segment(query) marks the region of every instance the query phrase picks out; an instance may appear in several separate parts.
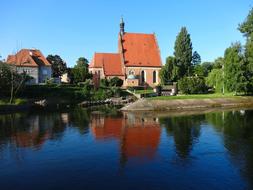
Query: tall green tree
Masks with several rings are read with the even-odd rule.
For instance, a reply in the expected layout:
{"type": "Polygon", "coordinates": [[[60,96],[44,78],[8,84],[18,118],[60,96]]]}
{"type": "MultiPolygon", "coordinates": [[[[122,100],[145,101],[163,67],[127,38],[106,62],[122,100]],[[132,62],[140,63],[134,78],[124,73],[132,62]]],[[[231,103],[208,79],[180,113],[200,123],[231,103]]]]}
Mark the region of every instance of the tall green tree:
{"type": "Polygon", "coordinates": [[[78,84],[76,83],[83,82],[87,79],[89,79],[93,76],[89,73],[88,66],[89,68],[88,61],[86,58],[82,57],[80,57],[77,61],[75,66],[74,67],[71,71],[73,79],[73,83],[78,84]]]}
{"type": "Polygon", "coordinates": [[[225,51],[224,59],[225,67],[224,69],[225,73],[225,85],[228,91],[235,92],[235,93],[242,92],[246,92],[248,83],[246,76],[245,78],[246,65],[244,61],[243,53],[242,52],[242,48],[241,44],[237,42],[237,43],[232,44],[231,47],[227,48],[225,51]]]}
{"type": "Polygon", "coordinates": [[[252,93],[253,91],[253,7],[249,12],[248,16],[247,17],[244,22],[239,25],[239,30],[246,38],[245,53],[245,57],[247,65],[247,70],[246,75],[248,82],[249,80],[248,87],[248,91],[252,93]]]}
{"type": "Polygon", "coordinates": [[[67,72],[67,66],[65,61],[63,61],[63,59],[58,55],[48,55],[46,59],[48,60],[52,67],[53,78],[54,77],[59,77],[63,74],[67,72]]]}
{"type": "Polygon", "coordinates": [[[177,64],[178,68],[178,72],[179,78],[181,78],[187,75],[187,76],[191,76],[192,72],[192,44],[191,40],[190,35],[187,30],[186,27],[182,27],[180,32],[177,36],[175,43],[174,50],[174,54],[177,64]]]}
{"type": "Polygon", "coordinates": [[[245,48],[245,57],[247,65],[247,71],[246,76],[249,82],[248,85],[248,91],[252,93],[253,91],[253,34],[252,32],[252,37],[247,39],[246,45],[245,48]]]}
{"type": "Polygon", "coordinates": [[[239,24],[239,27],[238,28],[240,32],[244,34],[244,36],[248,37],[246,38],[250,38],[252,37],[253,29],[253,7],[249,12],[249,13],[247,17],[243,23],[239,24]]]}

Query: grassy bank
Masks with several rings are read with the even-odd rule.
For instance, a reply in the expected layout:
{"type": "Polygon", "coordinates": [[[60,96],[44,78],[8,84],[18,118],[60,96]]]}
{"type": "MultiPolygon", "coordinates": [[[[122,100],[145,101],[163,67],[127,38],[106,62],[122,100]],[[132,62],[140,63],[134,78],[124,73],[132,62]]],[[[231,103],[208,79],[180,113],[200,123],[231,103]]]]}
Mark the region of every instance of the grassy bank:
{"type": "Polygon", "coordinates": [[[223,94],[225,95],[216,93],[214,94],[203,94],[189,95],[185,95],[169,96],[162,96],[152,97],[148,99],[157,100],[176,100],[193,99],[206,99],[223,98],[235,98],[246,97],[244,96],[236,96],[231,93],[225,94],[223,94]]]}
{"type": "Polygon", "coordinates": [[[195,110],[199,109],[206,110],[204,109],[223,108],[253,108],[253,96],[234,96],[230,95],[222,96],[216,94],[216,95],[203,95],[181,96],[160,97],[150,98],[143,98],[131,104],[127,105],[120,110],[127,111],[159,111],[188,110],[195,110]],[[167,101],[164,100],[169,100],[167,101]]]}

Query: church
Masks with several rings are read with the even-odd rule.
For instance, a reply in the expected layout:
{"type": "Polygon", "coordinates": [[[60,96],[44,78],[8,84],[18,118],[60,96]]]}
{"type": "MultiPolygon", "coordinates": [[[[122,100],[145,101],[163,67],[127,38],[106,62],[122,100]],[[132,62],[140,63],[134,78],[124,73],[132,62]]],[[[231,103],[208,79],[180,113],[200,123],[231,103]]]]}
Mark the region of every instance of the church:
{"type": "Polygon", "coordinates": [[[118,35],[118,53],[95,53],[93,57],[89,66],[89,70],[95,78],[101,79],[105,78],[110,79],[114,77],[118,77],[124,81],[123,85],[124,87],[149,86],[153,87],[159,84],[160,81],[159,76],[159,72],[162,66],[162,62],[159,47],[156,38],[155,34],[151,34],[133,33],[125,32],[125,22],[121,18],[119,37],[118,35]]]}

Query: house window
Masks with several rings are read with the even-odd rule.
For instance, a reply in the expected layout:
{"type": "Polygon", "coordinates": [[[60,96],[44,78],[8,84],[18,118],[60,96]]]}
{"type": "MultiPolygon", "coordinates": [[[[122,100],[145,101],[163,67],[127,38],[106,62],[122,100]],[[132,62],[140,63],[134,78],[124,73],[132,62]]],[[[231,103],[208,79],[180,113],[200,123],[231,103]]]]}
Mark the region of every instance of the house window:
{"type": "Polygon", "coordinates": [[[156,83],[157,81],[157,75],[156,71],[153,71],[153,83],[156,83]]]}

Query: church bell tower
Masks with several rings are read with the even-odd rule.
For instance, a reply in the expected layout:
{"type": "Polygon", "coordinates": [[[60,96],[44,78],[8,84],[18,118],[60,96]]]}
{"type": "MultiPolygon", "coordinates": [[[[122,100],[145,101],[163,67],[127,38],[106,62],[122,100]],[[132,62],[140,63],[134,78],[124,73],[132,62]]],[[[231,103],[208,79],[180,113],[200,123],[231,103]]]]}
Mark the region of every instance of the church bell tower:
{"type": "Polygon", "coordinates": [[[120,34],[123,36],[125,32],[124,25],[125,27],[125,24],[123,20],[123,17],[121,17],[120,28],[120,34]]]}

